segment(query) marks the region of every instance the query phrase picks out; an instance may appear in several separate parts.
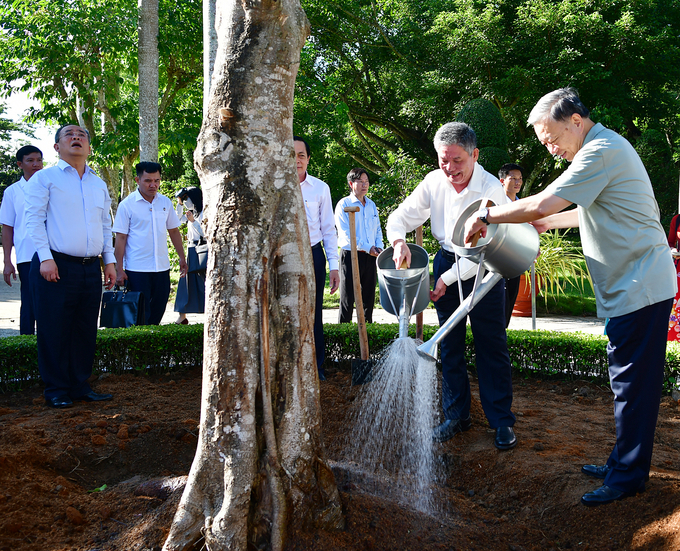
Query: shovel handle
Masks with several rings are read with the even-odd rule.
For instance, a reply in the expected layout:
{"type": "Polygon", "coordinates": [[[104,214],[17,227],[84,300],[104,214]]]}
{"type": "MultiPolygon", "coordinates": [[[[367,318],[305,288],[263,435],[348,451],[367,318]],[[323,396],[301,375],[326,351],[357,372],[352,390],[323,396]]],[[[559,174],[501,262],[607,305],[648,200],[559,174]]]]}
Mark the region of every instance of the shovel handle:
{"type": "MultiPolygon", "coordinates": [[[[478,242],[481,237],[481,229],[473,235],[470,243],[470,247],[476,247],[478,242]]],[[[488,200],[486,206],[488,208],[494,206],[494,203],[490,200],[488,200]]]]}

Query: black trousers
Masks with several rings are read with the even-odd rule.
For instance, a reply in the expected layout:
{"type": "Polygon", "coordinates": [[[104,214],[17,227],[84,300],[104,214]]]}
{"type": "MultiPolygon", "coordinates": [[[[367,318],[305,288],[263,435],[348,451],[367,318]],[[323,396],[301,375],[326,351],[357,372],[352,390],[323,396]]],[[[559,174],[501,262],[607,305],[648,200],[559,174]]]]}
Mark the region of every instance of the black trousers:
{"type": "Polygon", "coordinates": [[[610,469],[604,481],[606,485],[621,491],[634,491],[644,489],[645,481],[650,469],[655,432],[663,383],[668,322],[673,299],[668,299],[625,315],[611,318],[607,324],[609,371],[611,388],[615,396],[614,407],[616,430],[616,442],[607,462],[610,469]]]}
{"type": "Polygon", "coordinates": [[[31,335],[35,334],[35,317],[33,309],[33,301],[31,293],[30,274],[31,262],[17,263],[17,268],[19,273],[21,301],[20,314],[20,335],[31,335]]]}
{"type": "MultiPolygon", "coordinates": [[[[503,281],[499,281],[495,287],[473,307],[469,315],[473,336],[476,357],[475,361],[479,385],[480,401],[491,428],[515,425],[515,415],[511,412],[512,398],[512,375],[505,328],[504,309],[505,286],[503,281]]],[[[466,419],[470,414],[471,394],[465,355],[466,323],[460,322],[441,342],[442,382],[442,405],[445,419],[466,419]]],[[[446,292],[435,304],[440,325],[449,319],[460,303],[457,283],[447,287],[446,292]]],[[[434,260],[434,282],[453,265],[453,258],[440,249],[434,260]]],[[[474,285],[474,278],[462,282],[464,298],[470,294],[474,285]]]]}
{"type": "Polygon", "coordinates": [[[159,325],[165,312],[167,305],[170,292],[170,281],[169,270],[158,272],[140,272],[125,270],[128,277],[128,290],[136,292],[142,292],[145,304],[145,325],[159,325]]]}
{"type": "Polygon", "coordinates": [[[317,368],[322,372],[322,367],[325,357],[325,342],[323,332],[323,299],[326,277],[326,258],[322,245],[318,244],[312,247],[316,287],[314,321],[314,333],[317,368]]]}
{"type": "MultiPolygon", "coordinates": [[[[363,251],[358,251],[359,278],[361,286],[361,296],[363,304],[364,315],[366,323],[372,323],[372,316],[375,298],[375,288],[377,280],[377,269],[376,258],[363,251]]],[[[340,256],[340,294],[339,323],[347,323],[352,322],[352,315],[355,304],[351,251],[342,249],[340,256]]]]}
{"type": "Polygon", "coordinates": [[[506,329],[509,325],[510,321],[519,290],[520,284],[521,276],[509,279],[505,279],[505,309],[506,329]]]}
{"type": "Polygon", "coordinates": [[[102,275],[99,261],[84,264],[69,260],[55,258],[59,273],[59,280],[49,283],[40,274],[40,262],[36,253],[31,264],[30,279],[37,326],[37,345],[39,370],[45,385],[44,395],[46,399],[67,396],[78,398],[90,392],[91,388],[87,380],[92,373],[96,346],[97,326],[102,290],[102,275]]]}

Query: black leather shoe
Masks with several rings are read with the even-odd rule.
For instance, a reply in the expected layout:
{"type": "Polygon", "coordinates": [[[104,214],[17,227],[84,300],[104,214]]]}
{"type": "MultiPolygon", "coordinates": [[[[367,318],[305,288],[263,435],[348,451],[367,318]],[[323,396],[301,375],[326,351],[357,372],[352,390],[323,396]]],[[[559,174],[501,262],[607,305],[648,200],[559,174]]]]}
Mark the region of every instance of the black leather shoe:
{"type": "Polygon", "coordinates": [[[612,502],[634,496],[639,492],[644,492],[644,484],[638,491],[626,492],[614,489],[606,485],[602,485],[601,487],[591,492],[584,494],[581,499],[581,504],[588,506],[596,506],[608,504],[612,502]]]}
{"type": "Polygon", "coordinates": [[[605,479],[610,469],[608,465],[599,466],[595,465],[585,465],[580,469],[583,473],[589,476],[600,479],[605,479]]]}
{"type": "Polygon", "coordinates": [[[495,447],[501,450],[508,450],[513,448],[517,445],[517,440],[516,436],[512,427],[497,427],[494,442],[495,447]]]}
{"type": "Polygon", "coordinates": [[[471,427],[471,418],[469,417],[466,419],[448,419],[435,428],[433,430],[432,437],[434,441],[442,443],[447,441],[454,437],[457,434],[464,431],[468,431],[471,427]]]}
{"type": "Polygon", "coordinates": [[[74,401],[95,402],[112,400],[113,396],[110,394],[100,394],[92,391],[84,395],[73,398],[73,402],[74,401]]]}
{"type": "Polygon", "coordinates": [[[46,399],[46,403],[49,407],[61,409],[68,408],[73,406],[73,401],[67,396],[62,396],[56,397],[46,399]]]}

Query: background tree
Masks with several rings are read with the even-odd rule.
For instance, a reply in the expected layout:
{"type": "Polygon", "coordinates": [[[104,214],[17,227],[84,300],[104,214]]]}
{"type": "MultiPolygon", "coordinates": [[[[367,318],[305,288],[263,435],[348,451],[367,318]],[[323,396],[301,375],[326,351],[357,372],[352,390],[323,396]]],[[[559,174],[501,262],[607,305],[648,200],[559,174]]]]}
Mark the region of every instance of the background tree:
{"type": "Polygon", "coordinates": [[[218,1],[218,19],[222,21],[210,100],[194,156],[204,192],[209,196],[208,230],[209,252],[203,386],[199,442],[189,477],[164,550],[188,549],[202,534],[210,550],[283,549],[288,528],[342,527],[341,506],[333,475],[323,458],[320,423],[319,385],[314,356],[312,318],[314,286],[311,251],[304,207],[294,163],[292,123],[294,85],[299,63],[299,54],[310,27],[297,0],[265,0],[254,2],[218,1]]]}
{"type": "MultiPolygon", "coordinates": [[[[138,8],[135,0],[18,0],[0,5],[0,25],[3,30],[3,39],[0,43],[0,75],[4,82],[2,90],[6,95],[17,89],[27,91],[40,102],[41,108],[32,111],[29,120],[62,123],[77,121],[90,130],[94,151],[91,159],[107,182],[114,204],[120,195],[125,196],[133,187],[132,166],[139,154],[139,132],[137,35],[138,8]]],[[[159,71],[160,100],[158,106],[160,146],[162,154],[194,146],[201,115],[201,47],[200,0],[160,0],[159,71]]]]}
{"type": "Polygon", "coordinates": [[[159,58],[158,51],[158,0],[139,0],[138,52],[139,66],[138,74],[139,90],[139,131],[140,161],[158,162],[158,67],[159,58]]]}

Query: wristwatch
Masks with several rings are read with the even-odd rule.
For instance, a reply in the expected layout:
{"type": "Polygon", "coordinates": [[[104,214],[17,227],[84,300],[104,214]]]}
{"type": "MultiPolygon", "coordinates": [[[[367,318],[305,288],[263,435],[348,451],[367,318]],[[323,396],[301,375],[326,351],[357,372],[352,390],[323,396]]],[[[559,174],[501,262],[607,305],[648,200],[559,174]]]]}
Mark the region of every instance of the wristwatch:
{"type": "Polygon", "coordinates": [[[488,207],[482,207],[478,212],[478,217],[480,221],[487,225],[489,225],[490,224],[487,218],[489,214],[489,210],[488,207]]]}

